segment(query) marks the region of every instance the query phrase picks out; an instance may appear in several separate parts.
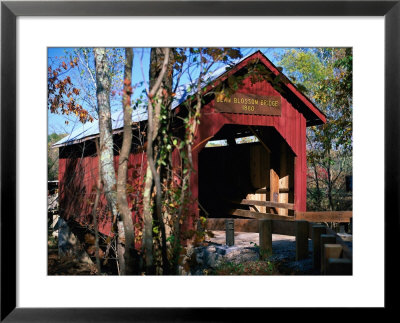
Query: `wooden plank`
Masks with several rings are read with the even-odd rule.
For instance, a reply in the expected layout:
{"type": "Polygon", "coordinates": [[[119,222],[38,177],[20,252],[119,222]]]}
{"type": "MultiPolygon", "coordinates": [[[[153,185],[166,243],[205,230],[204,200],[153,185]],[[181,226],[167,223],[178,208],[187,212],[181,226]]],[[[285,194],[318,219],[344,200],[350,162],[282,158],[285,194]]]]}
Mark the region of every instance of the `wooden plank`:
{"type": "Polygon", "coordinates": [[[249,93],[241,93],[237,92],[228,97],[224,93],[220,92],[216,94],[214,106],[215,110],[219,112],[223,112],[243,114],[268,115],[281,116],[281,95],[276,95],[262,96],[249,93]]]}
{"type": "MultiPolygon", "coordinates": [[[[269,188],[265,189],[266,188],[260,188],[262,189],[257,189],[254,194],[265,194],[270,193],[270,189],[269,188]]],[[[279,193],[289,193],[290,191],[290,189],[279,188],[279,193]]]]}
{"type": "Polygon", "coordinates": [[[249,205],[262,206],[271,207],[282,208],[287,209],[294,210],[294,204],[290,203],[281,203],[277,202],[277,203],[269,201],[265,201],[253,200],[244,199],[240,201],[231,201],[232,203],[244,205],[249,205]]]}
{"type": "MultiPolygon", "coordinates": [[[[262,200],[267,201],[271,200],[270,199],[270,192],[269,194],[270,186],[270,178],[271,158],[271,153],[266,152],[265,157],[265,161],[263,161],[263,176],[265,180],[265,185],[263,188],[267,191],[268,189],[268,194],[266,191],[265,195],[260,195],[263,197],[262,200]]],[[[266,213],[271,213],[271,209],[268,207],[266,207],[265,210],[266,213]]]]}
{"type": "MultiPolygon", "coordinates": [[[[248,200],[261,201],[265,201],[266,195],[264,194],[247,194],[246,199],[248,200]]],[[[255,211],[264,213],[268,213],[266,207],[264,206],[258,206],[258,208],[255,207],[255,205],[251,205],[249,206],[255,210],[255,211]]]]}
{"type": "MultiPolygon", "coordinates": [[[[257,219],[234,219],[234,228],[235,232],[258,232],[259,228],[259,224],[257,219]]],[[[224,231],[225,229],[226,218],[208,218],[206,224],[207,231],[208,230],[213,230],[224,231]]]]}
{"type": "MultiPolygon", "coordinates": [[[[288,203],[289,201],[289,194],[287,193],[282,193],[281,194],[280,189],[289,189],[289,184],[288,163],[288,157],[287,144],[283,141],[282,140],[280,147],[280,169],[279,190],[279,202],[282,203],[288,203]]],[[[278,208],[278,214],[283,215],[288,215],[288,210],[285,208],[278,208]]]]}
{"type": "Polygon", "coordinates": [[[271,153],[271,150],[260,137],[253,128],[249,126],[250,127],[248,127],[253,134],[259,141],[264,148],[268,153],[271,153]]]}
{"type": "MultiPolygon", "coordinates": [[[[270,170],[270,201],[273,202],[278,203],[279,201],[279,176],[272,167],[270,170]]],[[[273,211],[274,211],[275,214],[275,210],[270,210],[273,211]]]]}
{"type": "MultiPolygon", "coordinates": [[[[288,202],[290,203],[294,203],[294,155],[288,146],[288,163],[289,183],[289,191],[287,192],[288,194],[288,202]]],[[[294,216],[294,211],[290,210],[288,214],[288,215],[293,216],[294,216]]],[[[280,194],[281,192],[281,190],[280,189],[280,194]]],[[[284,192],[282,192],[282,193],[286,193],[284,192]]]]}
{"type": "Polygon", "coordinates": [[[323,211],[319,212],[296,212],[295,215],[296,220],[305,220],[311,222],[339,222],[348,223],[350,222],[350,218],[352,218],[352,211],[323,211]]]}
{"type": "Polygon", "coordinates": [[[230,212],[229,213],[230,215],[234,215],[244,217],[255,219],[266,219],[277,220],[294,221],[294,217],[287,216],[283,216],[275,214],[256,212],[245,210],[237,209],[230,212]]]}

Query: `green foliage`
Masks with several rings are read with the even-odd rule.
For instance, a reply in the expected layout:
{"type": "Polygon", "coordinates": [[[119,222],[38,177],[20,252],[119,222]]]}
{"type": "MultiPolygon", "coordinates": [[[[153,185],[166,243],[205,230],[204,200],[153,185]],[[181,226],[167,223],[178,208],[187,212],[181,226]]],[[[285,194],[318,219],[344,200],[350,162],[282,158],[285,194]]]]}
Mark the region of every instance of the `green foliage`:
{"type": "Polygon", "coordinates": [[[328,121],[324,125],[309,127],[307,132],[308,188],[308,202],[307,209],[312,210],[332,210],[351,209],[351,203],[347,202],[350,194],[344,194],[344,176],[352,174],[352,52],[352,48],[315,48],[311,49],[294,49],[288,50],[281,56],[279,64],[283,67],[286,74],[324,113],[328,121]]]}
{"type": "Polygon", "coordinates": [[[227,262],[223,262],[220,264],[213,270],[209,274],[208,272],[205,274],[216,275],[268,275],[279,274],[273,262],[269,261],[248,261],[241,263],[227,262]]]}
{"type": "Polygon", "coordinates": [[[260,247],[257,243],[253,242],[250,242],[250,245],[252,245],[256,248],[258,249],[260,256],[261,259],[266,259],[271,256],[272,256],[272,252],[271,250],[267,250],[260,248],[260,247]]]}

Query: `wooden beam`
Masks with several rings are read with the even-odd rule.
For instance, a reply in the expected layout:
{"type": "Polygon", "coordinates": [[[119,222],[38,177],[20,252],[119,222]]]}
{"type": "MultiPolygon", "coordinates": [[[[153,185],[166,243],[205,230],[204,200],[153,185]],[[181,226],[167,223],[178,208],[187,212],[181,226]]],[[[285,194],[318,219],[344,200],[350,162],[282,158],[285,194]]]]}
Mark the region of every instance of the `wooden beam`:
{"type": "Polygon", "coordinates": [[[243,205],[256,206],[260,206],[273,207],[287,209],[294,210],[294,204],[290,203],[283,203],[267,201],[253,200],[244,199],[240,201],[230,201],[233,203],[243,205]]]}
{"type": "MultiPolygon", "coordinates": [[[[254,194],[265,194],[270,193],[270,189],[268,187],[267,189],[263,188],[261,189],[257,189],[254,194]]],[[[289,193],[291,189],[281,188],[279,189],[279,193],[289,193]]]]}
{"type": "Polygon", "coordinates": [[[311,222],[341,222],[346,223],[350,222],[350,218],[352,218],[352,211],[322,211],[320,212],[296,212],[295,215],[295,219],[298,220],[305,220],[311,222]]]}
{"type": "Polygon", "coordinates": [[[271,153],[271,149],[265,144],[256,132],[252,127],[248,126],[248,127],[253,134],[259,141],[263,147],[267,150],[268,153],[271,153]]]}
{"type": "Polygon", "coordinates": [[[294,217],[290,216],[283,216],[275,214],[256,212],[255,212],[247,210],[235,209],[237,210],[233,210],[228,214],[232,215],[250,218],[253,219],[264,219],[277,220],[294,221],[294,217]]]}
{"type": "MultiPolygon", "coordinates": [[[[235,232],[258,232],[259,228],[259,224],[257,219],[234,219],[234,228],[235,232]]],[[[208,218],[206,224],[207,231],[208,230],[214,230],[223,231],[225,230],[226,222],[226,218],[208,218]]]]}

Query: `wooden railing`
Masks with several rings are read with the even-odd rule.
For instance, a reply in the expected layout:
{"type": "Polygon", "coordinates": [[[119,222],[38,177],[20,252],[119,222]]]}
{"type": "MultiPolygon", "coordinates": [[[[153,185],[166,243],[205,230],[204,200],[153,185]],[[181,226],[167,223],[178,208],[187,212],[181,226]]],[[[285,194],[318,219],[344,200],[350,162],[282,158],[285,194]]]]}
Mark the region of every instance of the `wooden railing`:
{"type": "Polygon", "coordinates": [[[318,211],[316,212],[295,212],[295,220],[305,220],[311,222],[328,222],[345,223],[349,223],[351,218],[352,218],[352,211],[318,211]]]}
{"type": "Polygon", "coordinates": [[[347,223],[351,222],[352,215],[352,211],[327,211],[305,212],[295,212],[294,216],[288,216],[271,213],[258,212],[255,206],[260,206],[283,209],[294,210],[294,203],[281,203],[277,202],[243,199],[244,200],[230,201],[232,204],[243,205],[253,207],[256,211],[245,210],[241,209],[234,209],[228,214],[247,218],[260,219],[283,220],[293,221],[296,220],[303,220],[311,222],[321,223],[324,222],[347,223]]]}
{"type": "Polygon", "coordinates": [[[264,219],[279,220],[294,221],[294,217],[292,216],[287,216],[269,213],[256,212],[254,211],[238,209],[234,209],[229,212],[230,215],[240,216],[241,217],[253,219],[264,219]]]}
{"type": "Polygon", "coordinates": [[[262,206],[276,208],[281,208],[285,209],[294,210],[294,204],[290,203],[284,203],[268,201],[254,200],[244,199],[240,201],[230,201],[233,203],[243,205],[247,205],[262,206]]]}

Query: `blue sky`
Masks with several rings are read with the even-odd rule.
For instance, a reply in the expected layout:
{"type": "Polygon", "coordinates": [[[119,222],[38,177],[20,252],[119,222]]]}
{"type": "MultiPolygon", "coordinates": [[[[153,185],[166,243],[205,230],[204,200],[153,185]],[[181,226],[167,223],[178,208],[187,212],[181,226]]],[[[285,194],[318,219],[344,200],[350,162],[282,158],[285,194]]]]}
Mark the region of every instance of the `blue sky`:
{"type": "MultiPolygon", "coordinates": [[[[136,100],[141,95],[142,95],[148,80],[150,55],[150,48],[134,48],[134,55],[132,79],[132,84],[138,84],[133,94],[132,101],[136,100]]],[[[62,115],[54,114],[48,110],[48,133],[70,133],[82,125],[74,117],[62,115]],[[64,123],[68,119],[68,124],[64,123]]],[[[91,85],[90,76],[81,63],[79,69],[75,68],[69,74],[73,84],[80,88],[87,88],[90,95],[95,95],[94,90],[90,90],[91,85]]],[[[68,62],[68,55],[74,51],[74,48],[48,48],[48,65],[56,68],[64,61],[68,62]]],[[[274,64],[277,64],[278,55],[283,54],[284,48],[242,48],[241,51],[244,57],[260,49],[274,64]]],[[[117,95],[111,97],[111,103],[112,111],[116,111],[122,109],[121,98],[117,95]]],[[[85,109],[90,110],[91,106],[87,102],[94,102],[94,97],[87,99],[90,96],[86,96],[86,99],[80,99],[77,103],[81,104],[85,109]]],[[[94,62],[91,56],[88,59],[88,68],[94,68],[94,62]]],[[[179,84],[184,84],[189,82],[188,78],[184,76],[179,84]]],[[[213,68],[214,70],[222,66],[216,64],[213,68]]],[[[122,67],[118,70],[122,71],[122,67]]],[[[97,123],[97,120],[92,121],[97,123]]]]}

